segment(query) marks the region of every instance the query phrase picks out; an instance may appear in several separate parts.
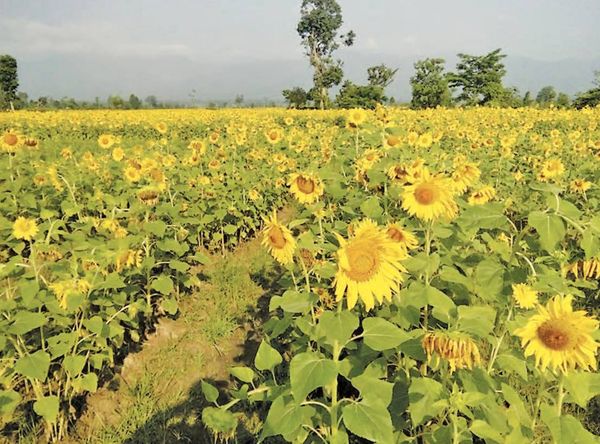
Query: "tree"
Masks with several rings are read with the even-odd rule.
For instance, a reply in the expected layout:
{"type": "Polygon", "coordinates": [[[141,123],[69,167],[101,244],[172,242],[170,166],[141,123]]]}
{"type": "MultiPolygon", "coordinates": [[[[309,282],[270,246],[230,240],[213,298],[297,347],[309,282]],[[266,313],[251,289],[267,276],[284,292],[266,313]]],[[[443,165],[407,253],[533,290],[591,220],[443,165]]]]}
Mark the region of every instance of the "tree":
{"type": "Polygon", "coordinates": [[[282,94],[284,98],[288,104],[288,108],[295,108],[299,109],[305,107],[309,99],[309,95],[307,91],[300,87],[295,87],[291,89],[282,90],[282,94]]]}
{"type": "Polygon", "coordinates": [[[560,92],[557,97],[556,100],[556,105],[561,108],[566,108],[570,106],[571,101],[569,95],[563,92],[560,92]]]}
{"type": "Polygon", "coordinates": [[[430,108],[438,106],[448,106],[451,102],[451,93],[449,87],[447,75],[444,72],[444,66],[445,60],[440,58],[429,58],[418,61],[414,64],[415,72],[414,76],[409,80],[412,88],[412,93],[411,108],[430,108]]]}
{"type": "Polygon", "coordinates": [[[394,69],[389,68],[384,64],[374,66],[367,68],[368,77],[368,81],[369,85],[382,87],[384,89],[392,83],[394,79],[394,77],[398,70],[398,68],[394,69]]]}
{"type": "Polygon", "coordinates": [[[365,108],[374,109],[378,103],[381,103],[385,101],[384,90],[382,86],[370,85],[360,86],[348,80],[347,79],[342,86],[336,98],[336,105],[340,108],[365,108]]]}
{"type": "Polygon", "coordinates": [[[553,86],[544,86],[538,93],[536,97],[536,102],[541,105],[547,105],[554,102],[557,96],[557,94],[553,86]]]}
{"type": "Polygon", "coordinates": [[[107,101],[109,108],[122,109],[125,107],[125,101],[120,96],[116,95],[112,96],[109,96],[108,100],[107,101]]]}
{"type": "Polygon", "coordinates": [[[237,107],[241,107],[244,101],[244,97],[243,94],[237,94],[235,98],[234,102],[237,107]]]}
{"type": "Polygon", "coordinates": [[[19,87],[17,69],[17,62],[15,58],[9,55],[2,55],[0,58],[0,108],[13,107],[13,103],[17,100],[17,91],[19,87]]]}
{"type": "Polygon", "coordinates": [[[600,71],[594,71],[595,78],[592,83],[596,86],[595,87],[587,91],[577,94],[576,98],[572,102],[573,107],[580,109],[586,107],[594,107],[600,105],[600,71]]]}
{"type": "Polygon", "coordinates": [[[523,97],[522,102],[522,106],[527,107],[531,106],[533,102],[533,100],[531,97],[531,93],[530,91],[526,91],[525,95],[523,97]]]}
{"type": "Polygon", "coordinates": [[[129,108],[134,109],[140,109],[142,104],[141,100],[134,94],[131,94],[129,97],[128,102],[129,108]]]}
{"type": "Polygon", "coordinates": [[[502,79],[506,73],[502,60],[506,55],[501,53],[501,49],[497,49],[483,56],[476,56],[460,53],[458,56],[460,60],[457,65],[456,73],[449,74],[449,86],[452,88],[460,88],[460,92],[457,98],[458,101],[467,105],[485,105],[491,102],[500,102],[507,93],[502,83],[502,79]]]}
{"type": "Polygon", "coordinates": [[[158,105],[158,101],[156,97],[157,96],[151,95],[147,97],[146,97],[145,101],[150,108],[156,108],[158,105]]]}
{"type": "Polygon", "coordinates": [[[314,87],[318,93],[319,108],[324,109],[328,102],[328,90],[340,83],[343,77],[342,62],[333,58],[333,52],[341,45],[352,46],[356,34],[352,31],[338,37],[338,31],[342,24],[341,8],[336,0],[303,0],[301,8],[301,17],[297,27],[297,32],[301,38],[311,65],[314,71],[313,76],[314,87]]]}

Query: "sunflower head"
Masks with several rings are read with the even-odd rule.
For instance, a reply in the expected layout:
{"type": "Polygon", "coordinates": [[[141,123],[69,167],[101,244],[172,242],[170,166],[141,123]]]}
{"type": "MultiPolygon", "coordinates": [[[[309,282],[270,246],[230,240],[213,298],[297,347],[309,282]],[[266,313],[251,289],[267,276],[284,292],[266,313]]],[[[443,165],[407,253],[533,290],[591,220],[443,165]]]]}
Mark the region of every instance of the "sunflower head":
{"type": "Polygon", "coordinates": [[[554,371],[559,371],[566,373],[579,367],[583,370],[597,369],[596,350],[600,344],[594,340],[592,335],[598,328],[598,321],[590,316],[584,311],[573,311],[572,304],[572,295],[565,296],[557,295],[544,306],[538,306],[538,312],[527,319],[526,325],[515,330],[514,334],[520,337],[525,356],[534,356],[536,365],[542,371],[549,367],[554,371]]]}
{"type": "Polygon", "coordinates": [[[307,204],[315,203],[323,194],[324,188],[320,178],[313,174],[305,173],[295,173],[291,175],[288,183],[290,187],[290,191],[299,202],[307,204]]]}
{"type": "Polygon", "coordinates": [[[406,252],[402,245],[389,237],[386,231],[379,227],[373,221],[366,219],[355,226],[351,239],[347,240],[336,234],[340,243],[340,247],[337,253],[338,259],[338,270],[335,277],[336,299],[340,302],[346,293],[348,309],[352,309],[360,298],[367,310],[372,309],[377,301],[380,305],[384,300],[391,301],[392,293],[398,289],[399,284],[402,280],[402,272],[406,271],[400,262],[407,257],[406,252]]]}
{"type": "Polygon", "coordinates": [[[33,239],[38,232],[38,228],[35,219],[30,219],[20,216],[15,221],[13,224],[13,234],[15,238],[30,241],[33,239]]]}
{"type": "Polygon", "coordinates": [[[293,262],[294,254],[296,247],[296,242],[290,230],[285,226],[278,222],[276,213],[274,212],[270,217],[264,218],[265,226],[262,233],[263,237],[262,245],[266,247],[274,258],[279,262],[284,265],[288,264],[293,262]]]}
{"type": "Polygon", "coordinates": [[[452,185],[447,178],[432,176],[425,170],[422,176],[414,181],[410,186],[405,187],[402,196],[402,208],[410,214],[426,221],[436,220],[442,217],[450,219],[457,215],[458,208],[453,196],[452,185]]]}
{"type": "Polygon", "coordinates": [[[386,234],[393,240],[399,243],[406,251],[411,250],[417,247],[419,242],[416,236],[410,231],[403,227],[399,224],[395,223],[392,223],[387,226],[386,230],[386,234]]]}
{"type": "Polygon", "coordinates": [[[518,307],[526,309],[530,309],[535,308],[538,302],[538,295],[537,291],[533,290],[529,285],[522,283],[518,284],[513,284],[512,287],[513,293],[513,297],[518,307]]]}

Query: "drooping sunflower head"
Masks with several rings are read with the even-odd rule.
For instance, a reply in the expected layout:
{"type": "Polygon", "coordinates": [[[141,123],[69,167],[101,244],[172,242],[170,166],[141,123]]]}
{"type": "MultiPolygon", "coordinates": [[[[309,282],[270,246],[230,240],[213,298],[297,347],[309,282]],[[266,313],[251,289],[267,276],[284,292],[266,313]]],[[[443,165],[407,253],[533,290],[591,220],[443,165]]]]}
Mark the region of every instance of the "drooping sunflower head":
{"type": "Polygon", "coordinates": [[[293,262],[294,254],[296,247],[296,242],[290,230],[284,225],[278,222],[276,213],[274,212],[269,218],[264,217],[265,225],[263,232],[263,236],[262,245],[266,247],[271,255],[279,262],[284,265],[288,264],[293,262]]]}
{"type": "Polygon", "coordinates": [[[445,178],[430,175],[426,170],[422,176],[404,189],[402,196],[402,208],[410,214],[426,221],[430,221],[439,219],[443,217],[449,219],[455,217],[458,211],[458,206],[454,200],[452,184],[445,178]]]}
{"type": "Polygon", "coordinates": [[[160,193],[156,187],[149,186],[145,187],[138,191],[137,196],[141,203],[148,206],[153,206],[157,204],[159,199],[160,193]]]}
{"type": "Polygon", "coordinates": [[[30,219],[20,216],[15,221],[13,224],[13,234],[15,238],[30,241],[33,239],[38,232],[38,228],[35,219],[30,219]]]}
{"type": "Polygon", "coordinates": [[[597,369],[596,350],[600,344],[594,340],[592,335],[598,328],[598,321],[590,316],[584,311],[573,311],[572,304],[573,297],[569,295],[565,296],[557,295],[544,306],[538,306],[538,312],[530,317],[525,326],[515,330],[514,334],[520,337],[525,356],[534,356],[536,365],[542,371],[549,367],[554,371],[558,370],[564,373],[577,368],[584,370],[597,369]]]}
{"type": "Polygon", "coordinates": [[[477,345],[469,335],[459,332],[455,332],[436,331],[426,333],[422,340],[422,346],[427,355],[427,360],[429,364],[436,368],[441,358],[448,362],[451,373],[457,369],[467,368],[470,369],[481,363],[481,356],[477,345]]]}
{"type": "Polygon", "coordinates": [[[338,261],[338,270],[335,277],[336,299],[340,302],[346,294],[348,309],[352,309],[360,298],[367,310],[372,309],[376,303],[380,304],[384,301],[391,301],[392,293],[396,291],[403,279],[402,272],[406,271],[400,262],[407,257],[406,251],[401,244],[389,237],[386,231],[371,220],[367,219],[356,225],[352,237],[347,241],[338,235],[340,247],[337,253],[338,261]]]}
{"type": "Polygon", "coordinates": [[[323,195],[324,189],[323,183],[319,177],[313,174],[305,173],[294,173],[290,175],[288,183],[290,187],[290,191],[299,202],[306,204],[310,204],[315,202],[323,195]]]}

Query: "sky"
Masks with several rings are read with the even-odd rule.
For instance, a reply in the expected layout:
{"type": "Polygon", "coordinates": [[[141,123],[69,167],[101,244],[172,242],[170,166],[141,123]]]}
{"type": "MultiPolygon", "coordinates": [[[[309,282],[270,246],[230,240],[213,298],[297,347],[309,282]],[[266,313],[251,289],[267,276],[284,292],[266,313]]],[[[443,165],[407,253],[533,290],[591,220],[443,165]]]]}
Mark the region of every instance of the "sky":
{"type": "MultiPolygon", "coordinates": [[[[69,96],[86,99],[111,94],[153,94],[165,99],[183,100],[198,96],[202,99],[230,99],[241,93],[248,98],[278,98],[282,87],[298,85],[309,87],[312,74],[296,32],[301,0],[0,0],[0,53],[8,53],[17,58],[22,89],[31,95],[69,96]]],[[[572,92],[589,88],[593,69],[600,69],[600,1],[596,0],[340,0],[344,21],[341,31],[353,30],[357,33],[356,45],[337,54],[344,60],[348,76],[355,81],[363,81],[368,63],[384,63],[401,68],[392,90],[406,96],[412,63],[420,58],[440,56],[455,64],[455,53],[483,54],[499,47],[508,55],[509,78],[521,89],[551,81],[572,92]]]]}

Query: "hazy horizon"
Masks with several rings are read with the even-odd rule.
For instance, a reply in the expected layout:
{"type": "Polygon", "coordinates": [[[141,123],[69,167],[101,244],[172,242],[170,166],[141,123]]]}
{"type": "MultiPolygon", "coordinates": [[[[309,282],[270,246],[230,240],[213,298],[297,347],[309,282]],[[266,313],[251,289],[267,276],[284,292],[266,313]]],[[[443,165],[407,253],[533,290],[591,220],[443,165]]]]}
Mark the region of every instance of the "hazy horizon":
{"type": "MultiPolygon", "coordinates": [[[[301,2],[282,0],[175,1],[133,0],[125,2],[64,0],[59,2],[0,0],[0,53],[12,54],[19,63],[20,90],[35,98],[44,95],[59,98],[65,96],[92,101],[97,96],[104,100],[111,94],[127,96],[132,92],[142,98],[152,94],[164,100],[187,101],[194,89],[198,101],[231,100],[240,93],[248,100],[281,100],[281,89],[294,86],[311,87],[311,69],[305,57],[296,30],[301,2]]],[[[595,0],[579,0],[570,2],[499,0],[480,2],[473,0],[416,2],[387,0],[364,2],[357,0],[340,0],[344,21],[342,32],[352,29],[358,34],[355,46],[337,52],[345,64],[346,77],[356,82],[365,82],[367,66],[381,63],[400,68],[396,80],[388,89],[388,94],[404,101],[410,97],[409,79],[414,61],[426,57],[446,57],[448,69],[453,69],[457,53],[483,54],[499,47],[508,55],[505,84],[534,92],[549,84],[571,95],[590,87],[594,69],[600,69],[600,5],[595,0]]]]}

